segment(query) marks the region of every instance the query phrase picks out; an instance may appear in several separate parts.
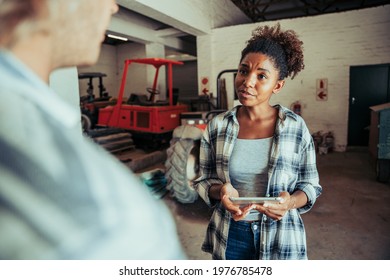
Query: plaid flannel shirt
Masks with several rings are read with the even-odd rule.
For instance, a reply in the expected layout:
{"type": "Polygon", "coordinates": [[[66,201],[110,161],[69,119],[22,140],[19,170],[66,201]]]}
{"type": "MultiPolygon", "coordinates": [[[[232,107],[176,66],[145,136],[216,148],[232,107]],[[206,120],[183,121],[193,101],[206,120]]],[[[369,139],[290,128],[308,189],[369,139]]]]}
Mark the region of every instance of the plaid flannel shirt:
{"type": "MultiPolygon", "coordinates": [[[[291,194],[297,190],[301,190],[307,195],[308,201],[304,207],[288,211],[281,221],[274,220],[264,215],[261,221],[260,252],[260,259],[268,260],[273,259],[307,259],[306,238],[304,226],[300,214],[307,212],[312,208],[317,198],[322,193],[322,188],[319,184],[319,178],[316,166],[316,155],[313,140],[303,119],[286,108],[280,105],[274,105],[279,111],[269,162],[267,196],[278,196],[280,192],[286,191],[291,194]]],[[[230,181],[229,172],[229,161],[239,130],[239,124],[236,117],[237,107],[217,116],[210,121],[205,131],[201,142],[200,163],[201,176],[195,182],[194,187],[205,202],[214,209],[207,231],[206,237],[201,249],[212,254],[213,259],[225,259],[225,254],[231,217],[230,212],[226,211],[220,202],[211,199],[208,194],[211,186],[215,184],[223,184],[230,181]]]]}

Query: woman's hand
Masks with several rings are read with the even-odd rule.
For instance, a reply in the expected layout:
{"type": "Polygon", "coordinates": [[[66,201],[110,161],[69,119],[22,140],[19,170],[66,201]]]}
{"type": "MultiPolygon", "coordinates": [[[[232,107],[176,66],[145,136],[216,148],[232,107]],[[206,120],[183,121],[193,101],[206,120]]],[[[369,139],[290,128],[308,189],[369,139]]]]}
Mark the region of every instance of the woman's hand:
{"type": "Polygon", "coordinates": [[[252,208],[262,213],[275,220],[281,220],[286,213],[291,209],[295,208],[296,204],[295,197],[291,195],[287,192],[281,192],[279,196],[280,197],[282,198],[282,201],[275,203],[267,203],[267,202],[262,205],[260,204],[254,204],[254,208],[252,208]]]}
{"type": "Polygon", "coordinates": [[[243,207],[240,207],[240,206],[233,203],[230,199],[232,197],[239,197],[238,191],[229,183],[225,183],[221,188],[220,193],[220,199],[222,204],[225,208],[228,211],[232,214],[232,218],[236,221],[242,220],[248,214],[251,209],[255,209],[253,205],[247,205],[243,207]]]}

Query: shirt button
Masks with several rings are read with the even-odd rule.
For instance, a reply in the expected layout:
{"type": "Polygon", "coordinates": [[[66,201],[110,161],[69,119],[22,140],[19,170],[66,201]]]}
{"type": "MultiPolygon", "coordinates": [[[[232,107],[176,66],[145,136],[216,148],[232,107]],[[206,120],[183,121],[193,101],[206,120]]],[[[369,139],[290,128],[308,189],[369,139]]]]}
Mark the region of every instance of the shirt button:
{"type": "Polygon", "coordinates": [[[258,226],[256,225],[254,225],[253,228],[253,230],[257,230],[258,226]]]}

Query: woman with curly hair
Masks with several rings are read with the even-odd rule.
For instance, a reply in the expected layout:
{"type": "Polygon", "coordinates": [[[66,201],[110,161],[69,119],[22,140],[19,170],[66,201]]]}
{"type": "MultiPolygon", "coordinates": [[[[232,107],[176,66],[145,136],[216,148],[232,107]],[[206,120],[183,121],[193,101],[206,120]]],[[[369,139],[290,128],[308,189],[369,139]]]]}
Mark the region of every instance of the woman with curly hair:
{"type": "Polygon", "coordinates": [[[228,259],[232,260],[249,259],[307,259],[306,237],[303,222],[300,215],[310,210],[322,191],[316,166],[316,156],[312,137],[303,119],[288,109],[280,105],[270,105],[270,99],[273,94],[278,94],[283,88],[286,77],[294,78],[304,67],[302,43],[294,31],[290,30],[282,31],[279,24],[272,27],[264,26],[255,29],[242,52],[235,81],[235,87],[241,105],[217,116],[209,123],[201,141],[200,164],[201,176],[196,181],[195,187],[202,198],[208,205],[214,208],[202,249],[212,254],[212,259],[228,259]],[[281,201],[274,203],[236,205],[230,199],[235,197],[280,197],[281,201]]]}

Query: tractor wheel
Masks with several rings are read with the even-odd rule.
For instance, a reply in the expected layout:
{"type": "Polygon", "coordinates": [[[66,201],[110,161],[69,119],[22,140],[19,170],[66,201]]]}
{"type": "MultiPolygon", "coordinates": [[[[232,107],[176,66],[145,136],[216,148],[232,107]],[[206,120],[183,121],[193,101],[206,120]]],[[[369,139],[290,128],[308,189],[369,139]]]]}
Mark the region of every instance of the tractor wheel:
{"type": "Polygon", "coordinates": [[[81,121],[82,131],[85,132],[89,131],[92,127],[92,123],[89,115],[87,114],[82,113],[81,116],[81,121]]]}
{"type": "Polygon", "coordinates": [[[190,126],[179,126],[173,133],[173,137],[170,142],[170,146],[167,150],[167,159],[165,164],[167,183],[167,188],[170,192],[172,196],[182,203],[192,203],[198,199],[198,192],[193,187],[193,181],[198,175],[198,169],[200,140],[202,133],[200,129],[190,126]]]}

